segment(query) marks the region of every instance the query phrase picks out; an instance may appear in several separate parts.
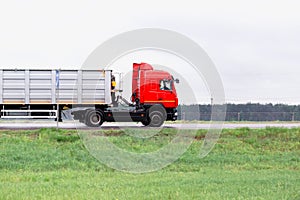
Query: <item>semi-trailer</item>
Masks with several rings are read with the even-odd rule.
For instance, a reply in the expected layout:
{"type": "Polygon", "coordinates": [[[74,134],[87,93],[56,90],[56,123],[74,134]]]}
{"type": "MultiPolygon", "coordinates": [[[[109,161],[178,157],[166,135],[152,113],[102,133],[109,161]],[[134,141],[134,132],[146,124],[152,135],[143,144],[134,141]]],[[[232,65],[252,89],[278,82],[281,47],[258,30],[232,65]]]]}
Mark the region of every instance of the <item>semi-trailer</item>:
{"type": "Polygon", "coordinates": [[[70,111],[74,120],[78,120],[88,126],[93,127],[101,126],[103,122],[141,122],[144,126],[159,127],[167,120],[175,121],[177,118],[177,111],[178,101],[175,84],[180,82],[169,73],[162,70],[155,70],[150,64],[144,63],[134,63],[132,74],[132,90],[131,103],[116,93],[121,94],[122,90],[116,90],[115,85],[115,77],[112,70],[105,69],[95,70],[72,70],[42,69],[0,69],[0,110],[1,118],[6,119],[54,119],[62,122],[62,111],[66,110],[70,111]]]}

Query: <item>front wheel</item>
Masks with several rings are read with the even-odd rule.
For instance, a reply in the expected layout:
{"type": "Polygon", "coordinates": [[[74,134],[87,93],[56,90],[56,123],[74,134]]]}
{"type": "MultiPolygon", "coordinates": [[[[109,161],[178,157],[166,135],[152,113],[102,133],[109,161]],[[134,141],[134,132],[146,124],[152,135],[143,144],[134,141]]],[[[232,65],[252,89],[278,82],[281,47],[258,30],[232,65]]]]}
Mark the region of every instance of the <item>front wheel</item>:
{"type": "Polygon", "coordinates": [[[150,122],[149,126],[154,127],[158,127],[162,126],[165,120],[163,113],[160,111],[153,111],[149,113],[149,116],[150,122]]]}

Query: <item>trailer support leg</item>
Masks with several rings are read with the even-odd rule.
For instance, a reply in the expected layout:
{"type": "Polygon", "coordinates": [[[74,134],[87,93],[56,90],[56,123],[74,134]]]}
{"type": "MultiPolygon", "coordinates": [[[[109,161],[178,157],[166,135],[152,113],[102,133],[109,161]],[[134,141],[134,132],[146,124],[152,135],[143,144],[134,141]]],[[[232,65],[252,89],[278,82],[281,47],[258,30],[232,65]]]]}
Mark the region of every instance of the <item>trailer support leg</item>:
{"type": "Polygon", "coordinates": [[[55,121],[62,122],[62,117],[61,110],[62,110],[60,105],[57,105],[56,111],[57,109],[57,115],[55,119],[55,121]]]}
{"type": "Polygon", "coordinates": [[[58,105],[58,122],[62,122],[62,117],[61,110],[62,110],[60,105],[58,105]]]}

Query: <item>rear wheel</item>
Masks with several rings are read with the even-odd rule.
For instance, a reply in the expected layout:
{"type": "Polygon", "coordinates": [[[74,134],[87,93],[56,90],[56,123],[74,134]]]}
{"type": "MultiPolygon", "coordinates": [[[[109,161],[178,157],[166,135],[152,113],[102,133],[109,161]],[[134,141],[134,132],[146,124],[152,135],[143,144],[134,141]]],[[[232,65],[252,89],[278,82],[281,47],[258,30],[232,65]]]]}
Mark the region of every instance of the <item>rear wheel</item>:
{"type": "Polygon", "coordinates": [[[91,110],[86,113],[85,122],[86,125],[92,127],[98,127],[102,125],[104,121],[103,120],[103,115],[101,111],[97,110],[91,110]]]}

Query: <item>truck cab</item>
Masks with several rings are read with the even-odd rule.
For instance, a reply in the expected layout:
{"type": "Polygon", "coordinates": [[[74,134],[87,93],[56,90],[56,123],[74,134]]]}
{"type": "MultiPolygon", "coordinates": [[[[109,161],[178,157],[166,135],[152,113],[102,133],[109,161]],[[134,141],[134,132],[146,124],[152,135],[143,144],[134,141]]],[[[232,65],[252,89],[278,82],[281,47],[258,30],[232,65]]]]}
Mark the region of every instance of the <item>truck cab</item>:
{"type": "Polygon", "coordinates": [[[146,63],[142,63],[140,64],[134,63],[133,66],[132,89],[132,101],[141,103],[139,104],[147,105],[160,104],[167,108],[176,108],[178,105],[178,100],[176,90],[174,83],[175,81],[172,75],[167,72],[160,70],[154,70],[152,66],[146,63]]]}
{"type": "Polygon", "coordinates": [[[156,107],[156,109],[160,109],[162,113],[166,114],[165,120],[177,120],[177,113],[178,99],[176,90],[175,86],[175,82],[180,82],[177,80],[175,80],[173,76],[169,73],[165,71],[159,70],[154,70],[150,64],[144,63],[133,63],[132,88],[132,94],[131,101],[144,108],[147,109],[156,107]]]}

